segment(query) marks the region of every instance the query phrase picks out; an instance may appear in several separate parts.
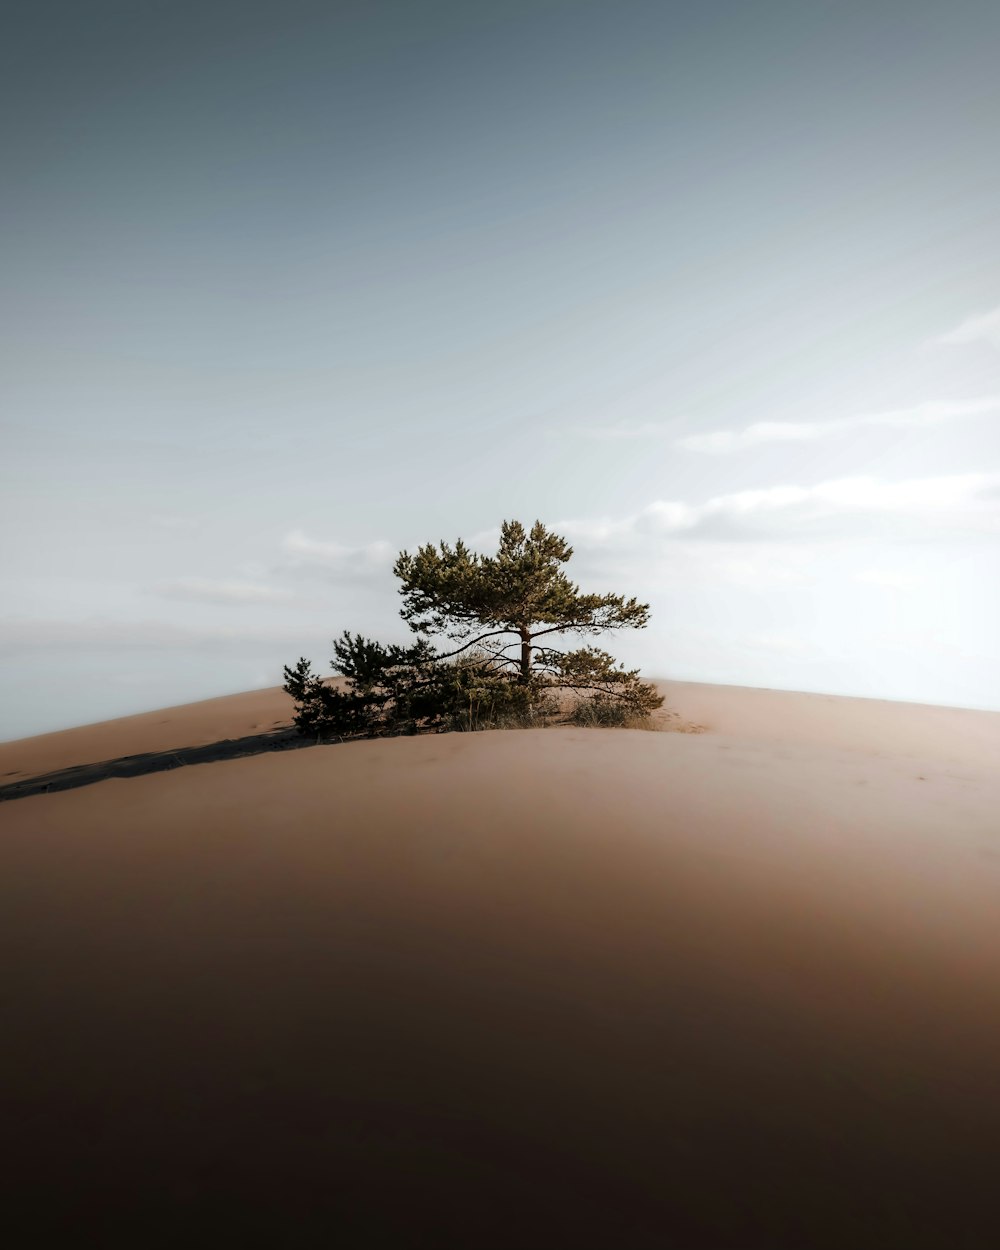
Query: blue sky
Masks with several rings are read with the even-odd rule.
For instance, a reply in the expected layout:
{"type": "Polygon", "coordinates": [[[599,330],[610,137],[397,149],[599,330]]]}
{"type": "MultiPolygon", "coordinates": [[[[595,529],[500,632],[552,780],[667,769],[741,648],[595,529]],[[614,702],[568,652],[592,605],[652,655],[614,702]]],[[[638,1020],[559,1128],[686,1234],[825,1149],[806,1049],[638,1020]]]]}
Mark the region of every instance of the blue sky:
{"type": "Polygon", "coordinates": [[[818,4],[513,3],[492,7],[454,3],[38,3],[13,5],[0,55],[0,139],[6,157],[2,225],[0,738],[25,734],[280,681],[281,665],[305,653],[324,666],[343,627],[402,640],[391,560],[399,549],[459,535],[488,547],[502,518],[542,519],[574,541],[574,572],[586,588],[638,594],[654,606],[650,629],[615,640],[614,650],[654,675],[1000,708],[1000,86],[1000,10],[994,3],[818,4]]]}

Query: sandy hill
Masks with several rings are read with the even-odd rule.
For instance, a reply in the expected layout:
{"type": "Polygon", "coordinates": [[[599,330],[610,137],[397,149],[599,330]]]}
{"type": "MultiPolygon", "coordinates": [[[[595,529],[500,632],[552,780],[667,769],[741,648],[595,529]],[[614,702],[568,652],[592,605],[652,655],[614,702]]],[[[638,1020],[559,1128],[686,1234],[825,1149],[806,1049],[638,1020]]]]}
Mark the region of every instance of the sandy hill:
{"type": "Polygon", "coordinates": [[[261,691],[0,745],[0,983],[4,992],[3,1124],[11,1136],[4,1221],[24,1247],[59,1233],[77,1245],[226,1244],[467,1247],[975,1247],[993,1244],[995,1152],[1000,1138],[1000,714],[665,681],[673,732],[562,729],[433,736],[293,749],[284,694],[261,691]]]}

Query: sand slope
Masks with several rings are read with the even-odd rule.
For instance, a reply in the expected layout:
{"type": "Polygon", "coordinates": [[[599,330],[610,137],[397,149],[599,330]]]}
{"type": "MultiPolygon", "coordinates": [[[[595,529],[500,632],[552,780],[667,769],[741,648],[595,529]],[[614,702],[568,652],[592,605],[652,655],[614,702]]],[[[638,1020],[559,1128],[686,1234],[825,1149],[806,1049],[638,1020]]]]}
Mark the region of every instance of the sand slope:
{"type": "MultiPolygon", "coordinates": [[[[0,804],[0,975],[9,1008],[3,1042],[4,1122],[15,1135],[8,1220],[30,1217],[31,1236],[60,1219],[77,1244],[161,1244],[240,1237],[271,1245],[777,1247],[990,1246],[996,1148],[1000,1140],[1000,715],[665,682],[669,705],[706,733],[557,730],[398,739],[267,753],[92,783],[0,804]]],[[[0,746],[0,782],[128,754],[163,751],[274,728],[288,707],[280,692],[260,692],[0,746]]]]}

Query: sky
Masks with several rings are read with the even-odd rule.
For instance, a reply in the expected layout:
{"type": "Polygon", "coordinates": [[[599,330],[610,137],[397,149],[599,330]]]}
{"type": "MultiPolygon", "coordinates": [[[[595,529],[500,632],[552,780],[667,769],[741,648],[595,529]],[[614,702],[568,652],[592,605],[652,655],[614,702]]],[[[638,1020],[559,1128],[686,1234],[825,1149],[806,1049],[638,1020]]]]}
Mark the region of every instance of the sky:
{"type": "Polygon", "coordinates": [[[392,562],[399,550],[460,537],[489,552],[503,519],[542,520],[574,544],[570,571],[585,590],[634,594],[653,608],[649,629],[609,638],[607,647],[651,676],[1000,709],[1000,7],[992,0],[806,3],[801,0],[445,2],[13,0],[0,44],[0,421],[0,738],[10,738],[281,682],[281,668],[304,654],[325,670],[342,629],[406,642],[392,562]]]}

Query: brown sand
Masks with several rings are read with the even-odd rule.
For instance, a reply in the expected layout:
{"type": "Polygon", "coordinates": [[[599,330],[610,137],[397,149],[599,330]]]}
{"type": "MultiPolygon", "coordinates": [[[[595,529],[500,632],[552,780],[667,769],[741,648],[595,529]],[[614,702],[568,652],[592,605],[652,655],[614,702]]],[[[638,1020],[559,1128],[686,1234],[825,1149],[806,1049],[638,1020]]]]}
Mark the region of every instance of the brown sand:
{"type": "MultiPolygon", "coordinates": [[[[0,804],[4,1123],[13,1136],[6,1221],[30,1247],[59,1222],[73,1245],[227,1244],[468,1247],[987,1247],[995,1243],[995,1162],[1000,1132],[1000,714],[664,682],[668,703],[697,734],[562,729],[398,739],[276,752],[102,780],[0,804]]],[[[268,690],[0,746],[0,786],[125,755],[154,754],[267,732],[288,716],[285,696],[268,690]]]]}

